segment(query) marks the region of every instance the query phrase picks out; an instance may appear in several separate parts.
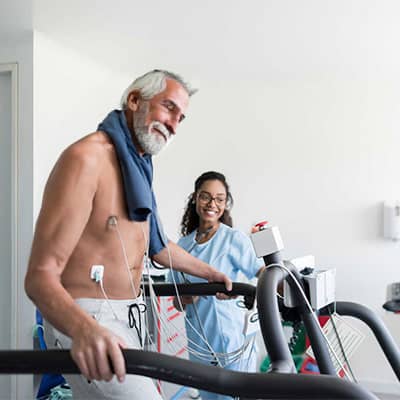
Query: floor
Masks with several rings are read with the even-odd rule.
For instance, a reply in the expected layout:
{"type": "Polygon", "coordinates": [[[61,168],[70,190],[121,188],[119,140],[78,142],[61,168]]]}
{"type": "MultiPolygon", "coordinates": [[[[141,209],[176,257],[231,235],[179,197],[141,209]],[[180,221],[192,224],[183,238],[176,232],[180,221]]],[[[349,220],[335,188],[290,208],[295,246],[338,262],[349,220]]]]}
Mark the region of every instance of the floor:
{"type": "MultiPolygon", "coordinates": [[[[398,395],[380,394],[377,393],[376,396],[381,400],[400,400],[400,394],[398,395]]],[[[179,399],[180,400],[193,400],[193,397],[190,397],[189,392],[185,392],[179,399]]],[[[201,400],[199,397],[197,400],[201,400]]]]}

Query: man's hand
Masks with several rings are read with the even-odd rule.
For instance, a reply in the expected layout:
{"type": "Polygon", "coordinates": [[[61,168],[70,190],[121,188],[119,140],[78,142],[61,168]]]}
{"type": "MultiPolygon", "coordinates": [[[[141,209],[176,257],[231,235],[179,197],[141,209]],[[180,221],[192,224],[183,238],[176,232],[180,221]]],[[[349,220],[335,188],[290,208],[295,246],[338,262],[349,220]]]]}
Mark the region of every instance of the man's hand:
{"type": "Polygon", "coordinates": [[[71,355],[73,359],[86,379],[91,380],[101,380],[110,381],[115,373],[119,382],[124,381],[126,373],[126,367],[124,358],[121,350],[127,347],[124,340],[107,329],[99,325],[94,328],[92,324],[90,327],[81,329],[78,335],[73,338],[71,350],[71,355]]]}
{"type": "MultiPolygon", "coordinates": [[[[224,283],[227,290],[227,291],[231,291],[232,289],[232,282],[228,276],[223,273],[216,270],[214,270],[212,274],[208,280],[209,282],[213,282],[224,283]]],[[[238,296],[231,296],[227,294],[223,293],[216,293],[216,297],[220,300],[226,300],[235,298],[238,296]]]]}

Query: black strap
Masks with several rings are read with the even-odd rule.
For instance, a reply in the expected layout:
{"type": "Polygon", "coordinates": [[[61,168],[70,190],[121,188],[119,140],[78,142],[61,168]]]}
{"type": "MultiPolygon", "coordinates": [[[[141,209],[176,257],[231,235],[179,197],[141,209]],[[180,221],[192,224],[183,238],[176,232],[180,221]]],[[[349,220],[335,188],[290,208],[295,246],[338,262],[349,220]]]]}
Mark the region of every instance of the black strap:
{"type": "Polygon", "coordinates": [[[145,313],[147,309],[146,304],[142,303],[141,304],[133,303],[128,306],[128,315],[129,327],[131,328],[135,328],[136,331],[140,342],[141,347],[143,347],[142,328],[142,322],[141,313],[145,313]],[[136,311],[136,316],[135,318],[134,311],[135,309],[136,311]],[[138,320],[138,325],[136,319],[136,317],[138,320]]]}

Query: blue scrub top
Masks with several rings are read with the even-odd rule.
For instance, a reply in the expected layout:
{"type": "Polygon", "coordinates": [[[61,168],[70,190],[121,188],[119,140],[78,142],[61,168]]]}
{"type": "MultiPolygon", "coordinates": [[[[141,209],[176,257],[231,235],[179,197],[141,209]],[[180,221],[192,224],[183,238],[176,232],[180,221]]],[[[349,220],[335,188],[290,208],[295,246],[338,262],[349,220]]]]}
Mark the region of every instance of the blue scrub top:
{"type": "MultiPolygon", "coordinates": [[[[240,273],[244,274],[248,279],[252,279],[264,264],[263,260],[256,257],[250,238],[242,232],[221,223],[217,231],[211,239],[205,243],[199,245],[195,240],[196,231],[180,239],[177,244],[191,253],[194,257],[198,258],[224,273],[233,281],[240,279],[240,273]]],[[[228,353],[236,350],[242,346],[245,338],[243,332],[245,309],[237,305],[241,299],[219,300],[212,296],[208,297],[200,297],[196,304],[197,311],[202,322],[207,339],[214,351],[218,353],[228,353]]],[[[191,304],[186,307],[186,317],[198,332],[202,332],[191,304]]],[[[190,339],[205,348],[204,344],[192,327],[186,322],[187,335],[190,339]]],[[[185,274],[186,279],[193,283],[206,282],[204,279],[185,274]]],[[[184,283],[181,273],[177,271],[173,271],[176,283],[184,283]]],[[[191,359],[203,362],[193,355],[190,355],[191,359]]],[[[172,281],[171,275],[168,280],[172,281]]],[[[194,346],[189,343],[190,348],[194,346]]]]}

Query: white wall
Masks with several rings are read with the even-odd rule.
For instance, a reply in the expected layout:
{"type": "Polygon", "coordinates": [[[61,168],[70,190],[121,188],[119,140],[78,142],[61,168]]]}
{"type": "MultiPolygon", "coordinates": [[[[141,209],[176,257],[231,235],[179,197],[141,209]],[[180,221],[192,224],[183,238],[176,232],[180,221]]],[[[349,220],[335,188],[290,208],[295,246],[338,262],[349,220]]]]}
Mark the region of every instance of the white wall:
{"type": "Polygon", "coordinates": [[[34,40],[34,64],[35,68],[34,81],[35,86],[34,99],[35,125],[34,124],[35,181],[34,195],[35,203],[35,217],[39,211],[43,189],[50,171],[63,149],[80,138],[95,131],[99,122],[114,108],[118,107],[120,96],[130,78],[117,74],[106,67],[98,64],[71,49],[65,47],[45,34],[35,31],[34,40]]]}
{"type": "MultiPolygon", "coordinates": [[[[338,298],[364,303],[385,318],[398,342],[400,335],[400,317],[384,314],[382,307],[387,283],[400,280],[399,244],[382,240],[381,201],[400,198],[398,149],[400,144],[399,97],[400,89],[398,39],[400,32],[398,20],[400,4],[394,1],[379,2],[372,0],[325,2],[257,1],[244,5],[234,5],[230,2],[213,2],[190,12],[190,6],[174,1],[156,7],[151,25],[145,4],[140,3],[143,19],[134,20],[138,5],[126,8],[126,15],[132,16],[132,27],[124,23],[112,25],[113,10],[107,10],[107,24],[98,32],[85,25],[85,12],[94,19],[96,11],[80,10],[78,25],[68,20],[68,12],[44,33],[35,33],[35,211],[36,215],[44,182],[54,161],[65,146],[84,134],[91,132],[103,115],[117,104],[121,92],[133,77],[153,67],[166,66],[196,79],[201,90],[193,99],[188,114],[173,144],[155,160],[155,186],[165,227],[172,238],[178,238],[178,227],[185,199],[192,189],[194,179],[204,170],[215,169],[225,172],[231,184],[236,204],[232,212],[237,226],[246,231],[252,223],[265,218],[279,226],[285,243],[287,258],[312,253],[321,267],[337,267],[338,298]],[[122,33],[115,42],[102,40],[120,27],[141,28],[124,42],[122,33]],[[86,27],[86,33],[68,32],[68,26],[86,27]],[[68,35],[59,31],[63,26],[68,35]]],[[[354,370],[361,381],[382,383],[392,390],[399,390],[397,381],[380,354],[372,339],[368,339],[354,361],[354,370]]],[[[119,22],[122,14],[113,17],[119,22]]]]}
{"type": "MultiPolygon", "coordinates": [[[[192,118],[178,136],[175,143],[157,158],[155,187],[159,195],[160,211],[172,237],[176,238],[185,198],[193,189],[193,180],[206,169],[217,169],[227,174],[236,203],[232,212],[237,226],[248,232],[251,223],[266,219],[279,226],[285,243],[285,254],[288,258],[313,253],[319,266],[337,268],[337,299],[356,301],[367,305],[386,319],[395,338],[400,338],[400,323],[397,316],[386,315],[382,309],[387,283],[399,280],[399,244],[381,239],[381,201],[396,196],[400,187],[395,178],[395,172],[400,166],[396,152],[400,145],[400,136],[395,135],[400,125],[395,112],[398,80],[390,83],[386,79],[370,82],[333,77],[329,79],[315,81],[309,78],[302,81],[250,82],[236,82],[219,80],[217,89],[214,81],[204,82],[191,108],[192,118]]],[[[363,380],[396,382],[396,378],[379,355],[372,340],[367,340],[353,362],[356,375],[363,380]]]]}
{"type": "MultiPolygon", "coordinates": [[[[341,2],[319,5],[308,2],[308,8],[298,2],[289,15],[284,10],[266,18],[265,33],[263,41],[256,38],[257,31],[248,20],[242,29],[252,31],[255,40],[250,50],[270,55],[270,63],[264,63],[265,73],[260,75],[259,65],[247,64],[239,55],[251,52],[239,35],[232,35],[232,41],[238,40],[238,53],[243,69],[232,76],[229,55],[206,60],[216,66],[217,74],[225,67],[227,74],[212,77],[210,73],[201,76],[201,91],[193,99],[188,119],[173,145],[157,158],[155,184],[165,225],[176,239],[185,198],[193,189],[193,181],[203,170],[214,169],[225,172],[231,184],[236,203],[233,213],[237,226],[246,231],[256,221],[267,219],[279,226],[285,243],[287,258],[311,253],[315,255],[319,266],[337,268],[337,298],[364,303],[385,319],[398,343],[400,336],[400,317],[385,313],[381,307],[385,300],[386,284],[400,279],[399,244],[382,239],[381,201],[400,197],[400,181],[396,178],[400,167],[398,152],[400,145],[399,95],[400,81],[398,74],[399,57],[394,40],[400,33],[398,24],[392,19],[400,9],[392,2],[368,2],[368,7],[348,8],[341,2]],[[282,22],[281,28],[274,23],[273,18],[282,22]],[[275,30],[268,28],[269,21],[275,30]]],[[[368,337],[353,363],[358,379],[367,382],[386,382],[391,389],[400,391],[397,380],[378,350],[374,340],[368,337]]],[[[207,49],[200,49],[203,56],[207,55],[207,49]]]]}

